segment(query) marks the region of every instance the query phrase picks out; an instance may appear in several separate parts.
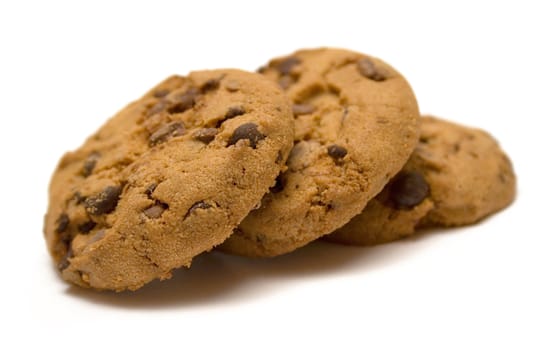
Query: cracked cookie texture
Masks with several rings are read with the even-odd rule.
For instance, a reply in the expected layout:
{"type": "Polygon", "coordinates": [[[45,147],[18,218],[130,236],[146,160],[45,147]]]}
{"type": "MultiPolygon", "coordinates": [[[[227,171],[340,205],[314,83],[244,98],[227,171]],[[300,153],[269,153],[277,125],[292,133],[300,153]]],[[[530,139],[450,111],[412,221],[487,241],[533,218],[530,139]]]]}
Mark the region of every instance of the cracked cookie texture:
{"type": "Polygon", "coordinates": [[[516,179],[510,160],[493,137],[484,131],[467,127],[432,117],[421,117],[420,140],[414,152],[402,170],[391,181],[380,194],[370,201],[365,209],[344,226],[324,238],[329,241],[355,245],[374,245],[388,242],[412,235],[423,227],[464,225],[473,223],[509,205],[515,198],[516,179]]]}
{"type": "Polygon", "coordinates": [[[383,61],[352,51],[328,48],[298,51],[288,56],[275,59],[258,71],[284,89],[291,102],[295,121],[295,143],[287,162],[287,169],[280,174],[270,192],[262,199],[260,208],[251,212],[236,229],[233,235],[219,248],[230,253],[248,256],[273,256],[289,252],[337,229],[361,211],[372,197],[378,193],[406,162],[418,140],[418,107],[412,90],[403,76],[383,61]]]}
{"type": "Polygon", "coordinates": [[[151,280],[170,278],[173,269],[190,264],[193,257],[223,242],[274,183],[287,158],[293,144],[294,124],[290,103],[277,85],[258,74],[229,69],[194,72],[187,76],[172,76],[155,87],[140,99],[130,104],[109,120],[78,149],[63,156],[52,177],[49,190],[49,206],[45,218],[44,233],[48,247],[64,279],[81,286],[121,291],[126,289],[135,290],[151,280]]]}

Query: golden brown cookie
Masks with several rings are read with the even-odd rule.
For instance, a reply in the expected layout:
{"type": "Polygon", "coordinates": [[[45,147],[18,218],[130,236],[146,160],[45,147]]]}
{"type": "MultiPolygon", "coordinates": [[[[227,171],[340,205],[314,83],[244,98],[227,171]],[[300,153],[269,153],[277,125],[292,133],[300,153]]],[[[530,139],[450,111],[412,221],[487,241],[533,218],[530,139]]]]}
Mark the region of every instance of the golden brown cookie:
{"type": "Polygon", "coordinates": [[[50,186],[50,201],[44,228],[47,245],[65,280],[86,287],[116,290],[135,289],[152,280],[169,278],[174,268],[190,265],[192,258],[224,241],[273,184],[285,161],[293,144],[293,118],[288,100],[276,85],[258,74],[232,70],[196,71],[186,77],[172,76],[115,115],[77,150],[64,156],[53,175],[50,186]]]}
{"type": "Polygon", "coordinates": [[[296,128],[295,145],[287,161],[288,169],[281,174],[271,192],[264,197],[259,208],[245,218],[234,234],[219,248],[230,253],[249,256],[273,256],[289,252],[338,228],[360,212],[371,198],[378,193],[406,162],[418,140],[418,108],[413,92],[404,78],[394,69],[382,61],[359,53],[337,49],[324,48],[298,51],[289,56],[274,59],[260,72],[281,86],[292,101],[296,128]]]}
{"type": "Polygon", "coordinates": [[[513,201],[515,194],[515,177],[511,163],[496,141],[487,133],[481,130],[473,129],[432,117],[421,117],[421,140],[404,168],[385,188],[382,192],[369,202],[363,212],[355,217],[347,224],[324,238],[335,242],[359,245],[373,245],[391,241],[414,234],[419,228],[431,226],[455,226],[473,223],[507,206],[513,201]]]}

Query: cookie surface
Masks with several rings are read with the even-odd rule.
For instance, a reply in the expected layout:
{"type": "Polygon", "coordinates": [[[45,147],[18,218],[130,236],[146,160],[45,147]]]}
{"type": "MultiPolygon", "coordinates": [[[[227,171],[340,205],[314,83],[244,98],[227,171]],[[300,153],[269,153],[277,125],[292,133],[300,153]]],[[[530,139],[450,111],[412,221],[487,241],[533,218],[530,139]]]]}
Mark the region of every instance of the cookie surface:
{"type": "Polygon", "coordinates": [[[196,71],[186,77],[172,76],[115,115],[77,150],[63,156],[53,175],[49,190],[49,205],[44,228],[47,245],[65,279],[81,286],[113,290],[136,289],[153,279],[170,277],[172,269],[189,265],[193,257],[224,241],[273,184],[285,161],[293,144],[293,118],[288,100],[277,86],[258,74],[232,70],[196,71]]]}
{"type": "Polygon", "coordinates": [[[295,144],[287,163],[288,169],[281,174],[271,192],[263,198],[260,208],[250,213],[227,241],[219,248],[227,252],[249,256],[273,256],[289,252],[341,226],[362,210],[367,203],[405,163],[418,140],[418,109],[414,95],[406,80],[390,66],[380,60],[350,51],[326,48],[299,51],[289,56],[272,60],[260,73],[277,82],[291,99],[296,131],[295,144]]]}
{"type": "Polygon", "coordinates": [[[515,177],[510,160],[491,136],[482,130],[473,129],[432,117],[422,117],[420,142],[402,171],[386,186],[382,192],[369,202],[363,212],[355,217],[347,224],[324,238],[335,242],[359,245],[372,245],[388,242],[414,234],[419,228],[433,226],[455,226],[473,223],[507,206],[513,201],[515,194],[515,177]]]}

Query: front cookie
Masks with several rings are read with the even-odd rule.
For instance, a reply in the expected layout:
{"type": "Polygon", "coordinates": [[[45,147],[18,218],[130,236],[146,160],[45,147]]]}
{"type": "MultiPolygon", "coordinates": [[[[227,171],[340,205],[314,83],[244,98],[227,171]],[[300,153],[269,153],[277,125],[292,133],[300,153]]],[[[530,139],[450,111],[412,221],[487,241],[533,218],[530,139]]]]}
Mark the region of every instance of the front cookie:
{"type": "Polygon", "coordinates": [[[65,279],[81,286],[115,290],[136,289],[153,279],[170,277],[172,269],[189,265],[193,257],[224,241],[273,184],[293,144],[293,117],[287,99],[275,85],[259,75],[235,70],[196,71],[185,77],[171,77],[128,106],[111,119],[76,151],[63,156],[53,176],[50,187],[50,201],[44,228],[47,244],[65,279]]]}
{"type": "Polygon", "coordinates": [[[422,117],[420,142],[404,168],[385,188],[382,192],[369,202],[363,212],[355,217],[347,224],[324,238],[334,242],[358,245],[372,245],[388,242],[414,234],[420,228],[430,226],[455,226],[473,223],[507,206],[513,201],[515,194],[515,177],[510,160],[491,136],[483,131],[462,126],[431,117],[422,117]]]}
{"type": "Polygon", "coordinates": [[[405,163],[418,139],[418,110],[414,94],[405,79],[386,63],[359,53],[336,49],[301,50],[289,56],[272,60],[261,72],[279,84],[291,99],[296,131],[295,144],[287,163],[288,169],[280,175],[270,193],[265,196],[260,207],[245,218],[236,231],[219,249],[232,253],[250,256],[273,256],[289,252],[335,230],[361,211],[367,203],[405,163]]]}

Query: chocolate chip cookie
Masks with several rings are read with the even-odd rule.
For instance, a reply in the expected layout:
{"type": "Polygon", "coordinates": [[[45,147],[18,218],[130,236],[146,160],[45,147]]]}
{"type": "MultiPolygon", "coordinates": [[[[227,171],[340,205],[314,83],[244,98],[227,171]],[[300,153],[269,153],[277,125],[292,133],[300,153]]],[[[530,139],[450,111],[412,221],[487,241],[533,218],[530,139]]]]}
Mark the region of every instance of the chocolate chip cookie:
{"type": "Polygon", "coordinates": [[[190,265],[193,257],[223,242],[274,183],[293,145],[294,122],[290,104],[280,88],[260,75],[236,70],[195,71],[186,77],[172,76],[115,115],[77,150],[67,154],[62,158],[52,178],[49,191],[50,201],[44,228],[47,245],[65,280],[81,286],[114,290],[135,289],[152,280],[169,278],[174,268],[190,265]]]}
{"type": "Polygon", "coordinates": [[[324,48],[298,51],[289,56],[275,59],[259,71],[283,88],[291,100],[296,129],[295,144],[287,162],[288,168],[277,179],[275,184],[261,202],[261,207],[248,215],[234,233],[220,248],[225,251],[246,256],[273,256],[289,252],[343,225],[362,210],[365,206],[403,166],[418,141],[418,107],[413,93],[407,82],[397,71],[381,60],[346,50],[324,48]]]}
{"type": "Polygon", "coordinates": [[[433,226],[455,226],[473,223],[507,206],[513,201],[515,194],[515,176],[509,159],[496,142],[488,133],[431,117],[422,117],[420,141],[404,168],[390,182],[379,195],[369,202],[365,210],[344,226],[324,238],[335,242],[359,245],[373,245],[391,241],[414,234],[419,228],[433,226]]]}

